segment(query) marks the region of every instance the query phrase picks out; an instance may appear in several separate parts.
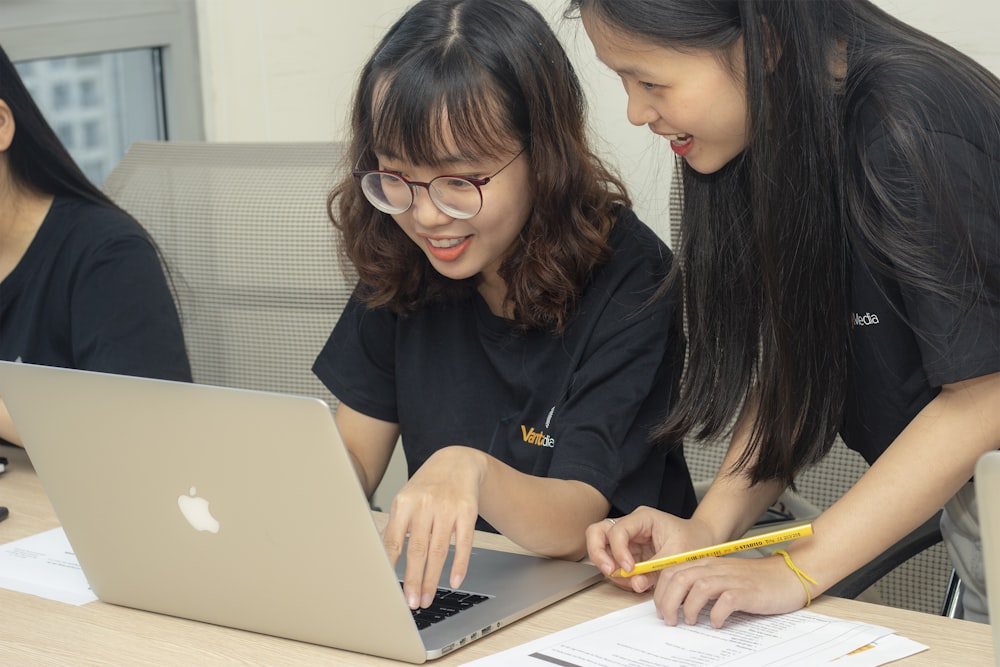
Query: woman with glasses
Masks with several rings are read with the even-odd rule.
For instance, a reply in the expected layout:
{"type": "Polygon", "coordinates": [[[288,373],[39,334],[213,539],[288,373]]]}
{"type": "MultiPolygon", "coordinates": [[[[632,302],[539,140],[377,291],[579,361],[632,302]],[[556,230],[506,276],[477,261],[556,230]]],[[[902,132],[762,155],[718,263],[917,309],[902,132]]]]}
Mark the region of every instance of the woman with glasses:
{"type": "Polygon", "coordinates": [[[383,540],[393,561],[400,557],[407,536],[404,591],[412,608],[426,607],[433,596],[452,537],[457,544],[449,583],[462,584],[475,528],[498,530],[530,551],[575,560],[585,555],[584,529],[590,522],[649,505],[686,517],[694,510],[694,493],[680,447],[655,447],[649,434],[671,400],[681,366],[683,349],[671,293],[658,290],[672,260],[667,247],[633,215],[622,186],[587,146],[582,91],[564,50],[542,16],[522,0],[423,0],[410,9],[387,33],[362,71],[354,105],[350,151],[354,170],[330,195],[330,214],[361,281],[313,369],[340,401],[336,419],[367,494],[379,484],[400,435],[411,479],[394,499],[383,540]]]}
{"type": "MultiPolygon", "coordinates": [[[[192,379],[178,314],[155,245],[143,228],[86,179],[40,112],[5,52],[0,48],[0,356],[2,360],[185,381],[192,379]]],[[[0,396],[0,441],[22,444],[0,396]]]]}

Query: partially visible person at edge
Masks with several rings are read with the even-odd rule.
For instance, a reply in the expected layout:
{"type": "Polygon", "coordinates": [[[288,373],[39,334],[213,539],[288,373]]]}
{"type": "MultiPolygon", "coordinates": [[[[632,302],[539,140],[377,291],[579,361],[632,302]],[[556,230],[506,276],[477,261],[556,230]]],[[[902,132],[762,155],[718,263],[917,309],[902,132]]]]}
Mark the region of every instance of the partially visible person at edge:
{"type": "Polygon", "coordinates": [[[655,586],[656,608],[668,624],[692,623],[712,600],[711,621],[718,627],[736,610],[768,615],[799,609],[945,507],[941,526],[950,555],[964,583],[964,618],[985,621],[987,617],[973,474],[978,457],[1000,444],[1000,81],[973,60],[865,1],[735,0],[571,0],[568,13],[579,16],[600,60],[620,76],[626,91],[628,120],[661,135],[680,158],[684,203],[678,259],[690,352],[679,401],[659,431],[671,440],[720,436],[732,429],[730,446],[720,471],[690,521],[643,508],[617,522],[599,522],[588,529],[589,555],[606,573],[648,557],[719,543],[742,535],[804,468],[822,458],[838,434],[872,466],[848,492],[814,521],[814,536],[796,540],[780,555],[758,559],[707,559],[616,582],[639,591],[655,586]]]}
{"type": "MultiPolygon", "coordinates": [[[[192,378],[178,314],[155,245],[142,227],[85,178],[44,118],[6,53],[0,48],[0,360],[185,381],[192,378]]],[[[0,396],[0,442],[24,445],[0,396]]]]}
{"type": "Polygon", "coordinates": [[[335,417],[366,493],[375,492],[401,434],[410,479],[394,498],[383,539],[393,563],[401,556],[407,534],[404,592],[411,607],[426,607],[432,600],[452,537],[457,545],[448,581],[458,587],[466,573],[475,527],[496,530],[533,552],[569,560],[584,557],[586,525],[648,504],[689,517],[696,500],[681,448],[655,448],[649,437],[673,397],[684,353],[671,293],[656,294],[671,265],[669,249],[631,211],[623,187],[587,146],[582,91],[566,54],[542,15],[522,0],[426,0],[415,5],[387,32],[362,72],[353,110],[350,162],[356,169],[330,195],[331,216],[361,281],[313,368],[341,403],[335,417]]]}

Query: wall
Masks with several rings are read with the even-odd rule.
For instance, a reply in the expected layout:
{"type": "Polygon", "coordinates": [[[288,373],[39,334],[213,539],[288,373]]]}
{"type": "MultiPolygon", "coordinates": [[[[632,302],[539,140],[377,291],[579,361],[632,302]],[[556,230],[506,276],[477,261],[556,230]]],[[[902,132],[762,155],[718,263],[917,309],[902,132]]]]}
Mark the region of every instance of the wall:
{"type": "MultiPolygon", "coordinates": [[[[347,108],[358,71],[383,32],[412,2],[403,0],[198,0],[199,40],[201,56],[206,138],[213,141],[272,141],[333,140],[345,137],[347,108]]],[[[577,21],[564,22],[560,16],[566,0],[529,0],[551,20],[566,45],[588,90],[596,147],[622,172],[635,200],[638,214],[666,238],[668,228],[666,198],[673,157],[666,145],[647,130],[629,125],[624,116],[625,95],[616,78],[598,62],[577,21]]],[[[1000,20],[1000,2],[994,0],[876,0],[881,7],[960,48],[1000,74],[1000,45],[993,33],[1000,20]]]]}
{"type": "MultiPolygon", "coordinates": [[[[342,139],[345,135],[349,102],[358,72],[380,36],[411,3],[407,0],[375,0],[359,4],[345,0],[199,0],[200,49],[203,63],[203,94],[206,110],[206,138],[211,141],[284,141],[342,139]]],[[[596,146],[617,165],[627,165],[622,171],[635,193],[639,212],[666,237],[666,189],[673,157],[647,130],[630,127],[624,119],[624,94],[617,79],[596,60],[578,22],[560,19],[565,0],[531,0],[558,28],[587,86],[595,124],[603,130],[595,135],[596,146]]]]}

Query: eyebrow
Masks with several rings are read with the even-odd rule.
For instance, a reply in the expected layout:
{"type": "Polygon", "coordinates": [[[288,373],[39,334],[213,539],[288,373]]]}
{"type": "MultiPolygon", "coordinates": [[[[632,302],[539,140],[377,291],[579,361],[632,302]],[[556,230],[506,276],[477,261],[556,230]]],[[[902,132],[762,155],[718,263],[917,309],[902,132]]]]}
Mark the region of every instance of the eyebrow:
{"type": "MultiPolygon", "coordinates": [[[[464,155],[457,155],[453,154],[436,158],[432,161],[434,165],[445,166],[450,165],[473,164],[482,158],[476,158],[464,155]]],[[[384,150],[379,147],[375,147],[374,152],[380,155],[387,160],[404,160],[408,159],[392,150],[384,150]]],[[[430,160],[423,164],[431,164],[430,160]]]]}
{"type": "Polygon", "coordinates": [[[620,75],[623,74],[633,76],[637,78],[648,78],[645,72],[638,70],[634,68],[623,68],[619,69],[613,70],[620,75]]]}
{"type": "Polygon", "coordinates": [[[624,65],[616,67],[609,63],[598,57],[598,60],[610,71],[620,76],[625,75],[632,76],[643,79],[653,79],[657,76],[652,72],[630,65],[624,65]]]}
{"type": "Polygon", "coordinates": [[[609,64],[601,62],[612,72],[620,76],[624,75],[631,76],[642,79],[649,79],[654,78],[654,75],[650,72],[630,66],[620,67],[614,67],[609,64]]]}

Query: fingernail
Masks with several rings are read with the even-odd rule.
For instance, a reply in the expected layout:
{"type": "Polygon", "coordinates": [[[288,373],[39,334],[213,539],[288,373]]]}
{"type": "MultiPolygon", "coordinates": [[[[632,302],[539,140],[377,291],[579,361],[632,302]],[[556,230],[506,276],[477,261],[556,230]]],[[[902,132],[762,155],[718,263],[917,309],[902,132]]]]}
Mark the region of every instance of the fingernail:
{"type": "Polygon", "coordinates": [[[416,594],[407,594],[407,600],[408,606],[412,609],[416,609],[419,607],[420,597],[416,594]]]}
{"type": "Polygon", "coordinates": [[[430,606],[434,599],[434,594],[424,594],[421,599],[421,606],[426,607],[430,606]]]}

